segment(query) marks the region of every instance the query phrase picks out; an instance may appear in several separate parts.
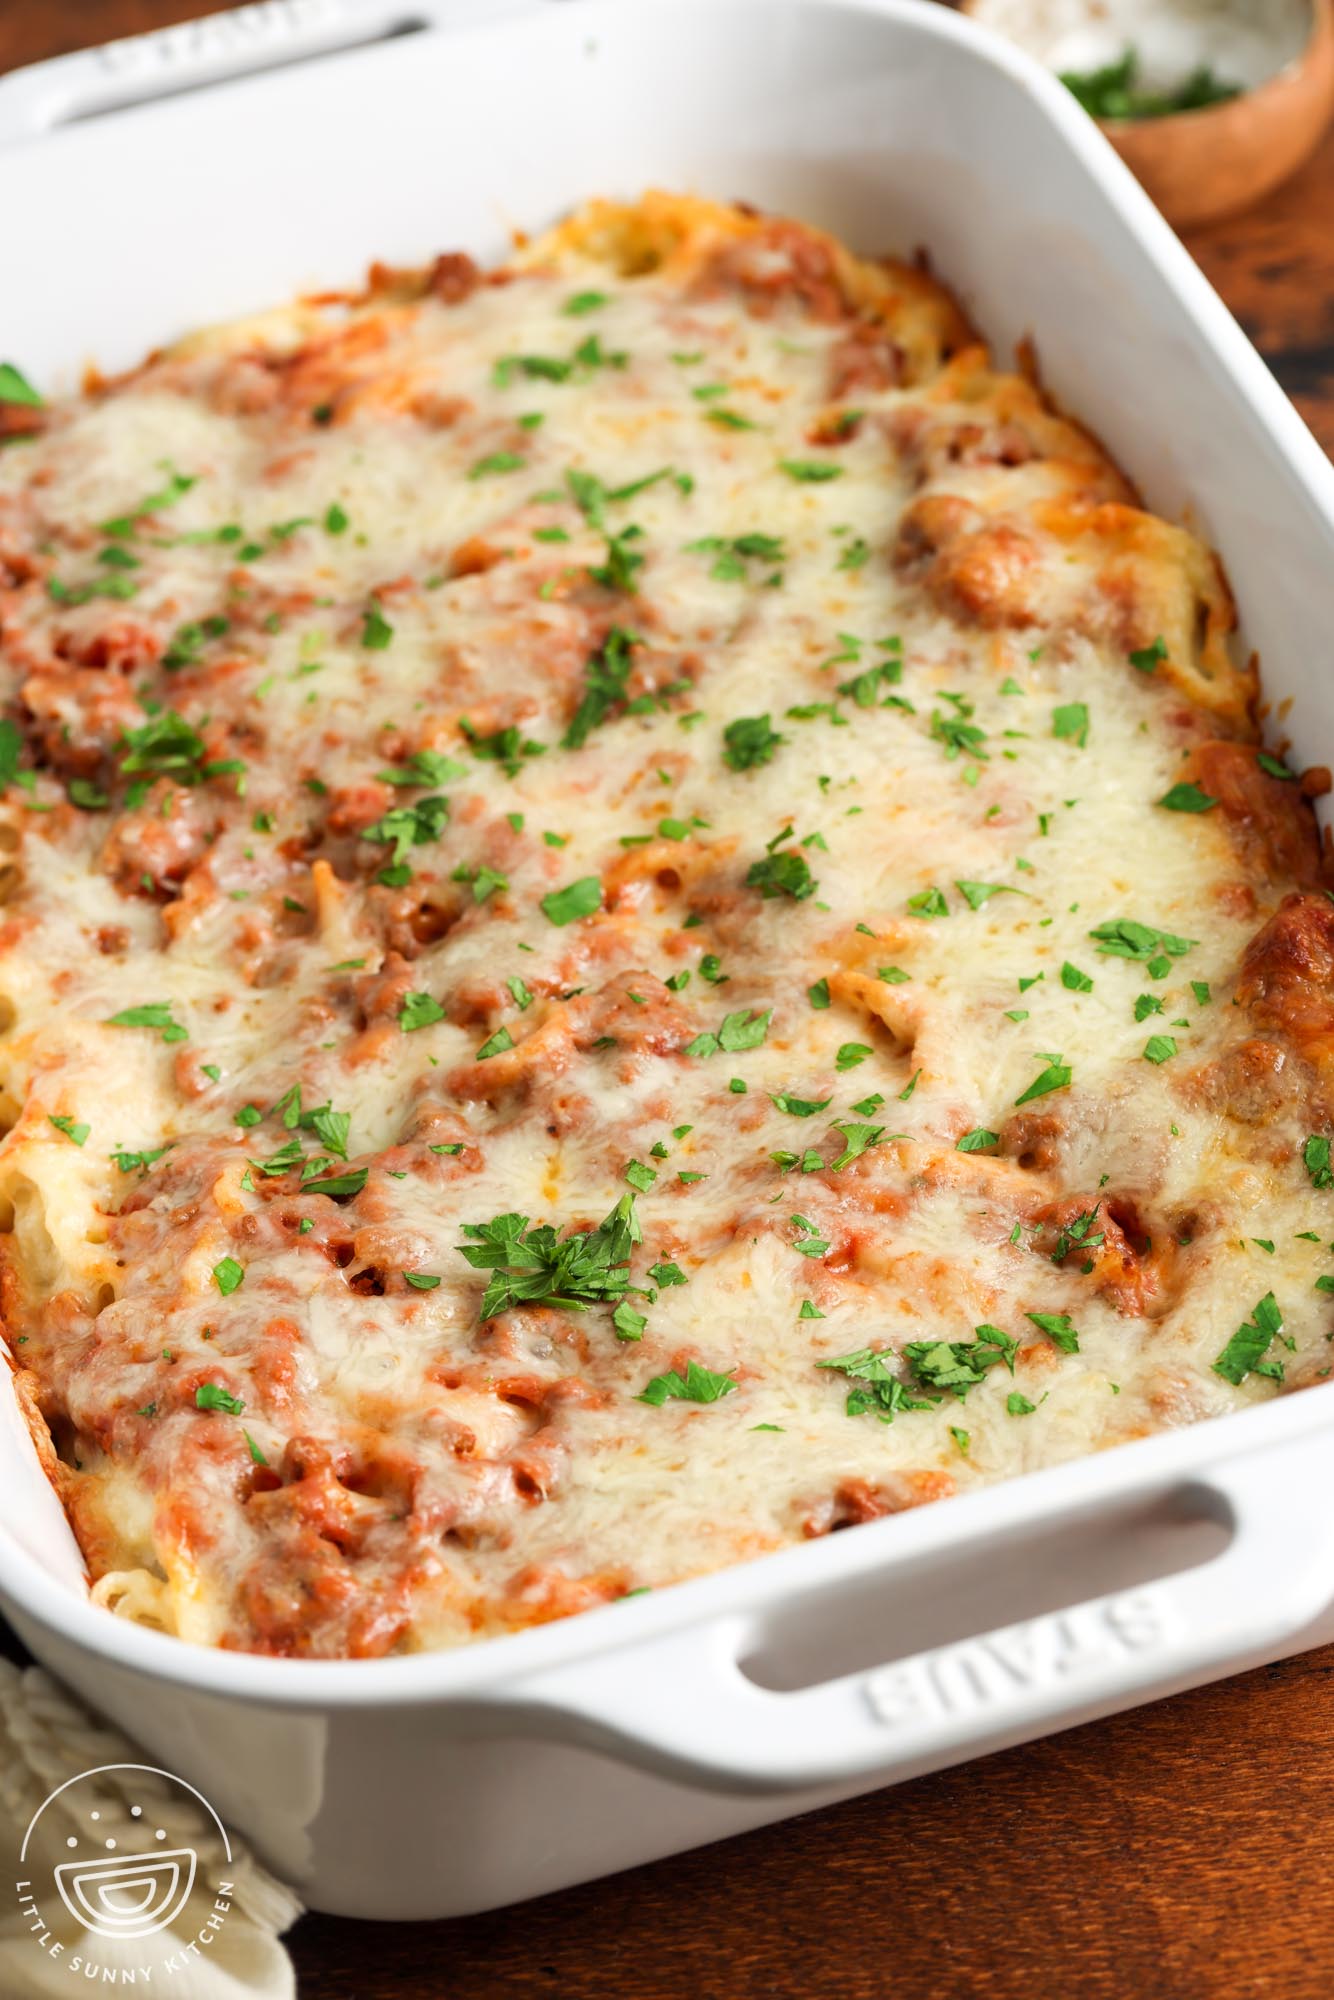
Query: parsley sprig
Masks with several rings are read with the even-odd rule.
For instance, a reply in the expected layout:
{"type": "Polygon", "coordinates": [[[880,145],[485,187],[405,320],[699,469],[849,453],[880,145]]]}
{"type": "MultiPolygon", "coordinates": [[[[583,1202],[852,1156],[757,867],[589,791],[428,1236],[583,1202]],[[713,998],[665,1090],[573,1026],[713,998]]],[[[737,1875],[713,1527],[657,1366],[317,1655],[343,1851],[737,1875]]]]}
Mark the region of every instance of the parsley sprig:
{"type": "Polygon", "coordinates": [[[593,730],[607,719],[613,709],[626,700],[626,689],[632,665],[632,649],[643,644],[638,634],[613,624],[602,645],[586,662],[584,693],[561,739],[564,749],[582,748],[593,730]]]}
{"type": "Polygon", "coordinates": [[[626,1194],[596,1228],[560,1237],[552,1224],[531,1225],[529,1218],[519,1213],[504,1213],[483,1224],[463,1224],[464,1233],[471,1241],[455,1246],[472,1266],[492,1273],[482,1300],[480,1317],[485,1321],[514,1306],[528,1304],[580,1312],[595,1304],[621,1301],[630,1289],[629,1259],[632,1247],[643,1240],[633,1194],[626,1194]]]}
{"type": "Polygon", "coordinates": [[[1273,1292],[1269,1292],[1254,1306],[1251,1319],[1240,1326],[1212,1364],[1212,1369],[1234,1386],[1240,1386],[1249,1373],[1267,1375],[1279,1381],[1282,1377],[1282,1363],[1265,1361],[1265,1356],[1274,1338],[1282,1332],[1283,1320],[1273,1292]]]}
{"type": "Polygon", "coordinates": [[[860,1386],[849,1390],[845,1406],[847,1415],[875,1414],[882,1423],[891,1423],[895,1415],[905,1411],[925,1411],[934,1408],[934,1402],[912,1394],[894,1370],[895,1358],[892,1351],[879,1352],[866,1348],[816,1364],[819,1368],[836,1371],[860,1386]]]}

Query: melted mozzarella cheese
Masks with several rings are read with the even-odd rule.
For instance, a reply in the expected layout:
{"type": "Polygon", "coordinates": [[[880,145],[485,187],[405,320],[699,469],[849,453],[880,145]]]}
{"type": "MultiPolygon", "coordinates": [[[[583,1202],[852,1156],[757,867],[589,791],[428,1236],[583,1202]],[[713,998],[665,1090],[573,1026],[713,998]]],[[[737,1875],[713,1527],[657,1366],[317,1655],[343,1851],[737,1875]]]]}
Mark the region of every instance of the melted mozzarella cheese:
{"type": "Polygon", "coordinates": [[[1204,550],[1139,509],[1112,466],[1025,383],[993,374],[944,295],[912,273],[860,268],[813,232],[658,196],[628,214],[596,206],[489,284],[388,280],[362,298],[195,341],[77,403],[0,458],[6,704],[27,746],[2,814],[17,849],[0,980],[9,1020],[0,1076],[16,1120],[0,1151],[14,1317],[103,1602],[208,1642],[323,1654],[454,1644],[1216,1412],[1326,1372],[1327,1198],[1301,1164],[1311,1118],[1298,1063],[1253,1119],[1214,1088],[1244,1033],[1233,998],[1243,951],[1292,883],[1255,865],[1234,816],[1160,806],[1201,742],[1249,740],[1253,682],[1228,659],[1226,590],[1204,550]],[[594,1229],[633,1188],[637,1231],[625,1303],[530,1294],[488,1318],[466,1231],[513,1213],[561,1234],[594,1229]],[[1212,1367],[1248,1306],[1273,1291],[1284,1320],[1269,1372],[1235,1384],[1212,1367]],[[771,737],[749,764],[729,726],[771,737]],[[567,922],[559,897],[581,883],[593,900],[567,922]]]}

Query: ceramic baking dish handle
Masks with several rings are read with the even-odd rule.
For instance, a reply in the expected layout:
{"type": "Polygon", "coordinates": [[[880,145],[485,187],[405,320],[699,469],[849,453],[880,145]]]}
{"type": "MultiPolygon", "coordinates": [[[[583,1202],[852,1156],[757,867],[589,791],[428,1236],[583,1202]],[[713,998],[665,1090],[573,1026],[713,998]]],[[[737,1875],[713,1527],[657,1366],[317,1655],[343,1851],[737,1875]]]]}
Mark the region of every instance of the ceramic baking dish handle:
{"type": "MultiPolygon", "coordinates": [[[[868,1671],[791,1691],[760,1685],[744,1668],[764,1645],[763,1620],[745,1610],[563,1666],[509,1690],[505,1706],[519,1705],[546,1735],[559,1732],[698,1786],[731,1792],[825,1788],[865,1777],[889,1780],[1002,1747],[1275,1655],[1328,1608],[1334,1583],[1334,1440],[1319,1430],[1278,1450],[1266,1450],[1193,1477],[1171,1495],[1182,1507],[1231,1531],[1224,1552],[1192,1569],[1016,1624],[975,1634],[868,1671]]],[[[859,1590],[886,1599],[885,1625],[911,1610],[915,1580],[895,1554],[859,1579],[859,1590]]],[[[985,1540],[975,1545],[979,1576],[995,1554],[985,1540]]],[[[782,1606],[791,1631],[804,1606],[788,1598],[782,1606]]],[[[814,1592],[805,1617],[822,1615],[814,1592]]],[[[1100,1532],[1095,1512],[1087,1533],[1100,1532]]]]}
{"type": "Polygon", "coordinates": [[[31,65],[0,78],[0,147],[41,137],[56,128],[315,57],[364,47],[430,28],[460,26],[529,11],[552,0],[265,0],[249,5],[31,65]]]}

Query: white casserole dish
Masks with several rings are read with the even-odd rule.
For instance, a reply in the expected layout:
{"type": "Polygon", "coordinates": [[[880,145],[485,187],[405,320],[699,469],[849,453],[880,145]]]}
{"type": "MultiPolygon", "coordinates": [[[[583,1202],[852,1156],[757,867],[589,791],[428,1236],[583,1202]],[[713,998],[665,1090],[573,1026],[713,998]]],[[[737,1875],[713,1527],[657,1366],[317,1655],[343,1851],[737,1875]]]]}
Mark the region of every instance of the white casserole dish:
{"type": "MultiPolygon", "coordinates": [[[[1050,78],[1007,46],[921,0],[605,0],[413,6],[409,36],[401,12],[290,0],[49,64],[0,81],[5,176],[25,193],[10,209],[0,347],[47,387],[72,385],[85,358],[115,369],[174,332],[356,276],[372,255],[407,263],[454,246],[494,259],[512,225],[538,227],[588,193],[633,194],[649,183],[743,197],[830,226],[863,252],[922,244],[1000,350],[1035,331],[1047,380],[1061,401],[1096,428],[1159,510],[1191,512],[1226,558],[1247,634],[1301,757],[1334,762],[1334,705],[1320,684],[1327,634],[1322,592],[1334,555],[1334,474],[1259,359],[1093,126],[1050,78]],[[256,64],[271,73],[198,89],[256,64]],[[112,222],[115,189],[138,194],[112,222]]],[[[0,1603],[37,1656],[202,1791],[318,1909],[382,1919],[456,1915],[542,1893],[1019,1741],[1334,1638],[1334,1382],[1308,1393],[789,1551],[688,1585],[461,1652],[362,1663],[277,1661],[193,1649],[89,1606],[78,1554],[7,1391],[0,1400],[6,1519],[0,1529],[0,1603]]]]}

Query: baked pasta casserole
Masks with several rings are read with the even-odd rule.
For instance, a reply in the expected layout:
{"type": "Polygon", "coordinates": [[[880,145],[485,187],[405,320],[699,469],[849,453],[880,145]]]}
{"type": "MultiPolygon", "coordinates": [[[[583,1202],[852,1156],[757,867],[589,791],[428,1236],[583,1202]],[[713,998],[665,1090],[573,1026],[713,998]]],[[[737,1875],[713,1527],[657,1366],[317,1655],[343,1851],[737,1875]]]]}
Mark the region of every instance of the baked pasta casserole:
{"type": "Polygon", "coordinates": [[[922,268],[861,262],[808,226],[658,193],[628,207],[599,201],[486,275],[461,254],[185,341],[50,404],[12,363],[0,371],[0,731],[3,1305],[19,1391],[104,1606],[195,1641],[277,1655],[357,1657],[444,1646],[553,1618],[1326,1378],[1334,1335],[1334,917],[1311,800],[1329,781],[1261,745],[1256,674],[1237,652],[1221,569],[1192,533],[1149,514],[1101,448],[1022,374],[1000,373],[948,294],[922,268]]]}

